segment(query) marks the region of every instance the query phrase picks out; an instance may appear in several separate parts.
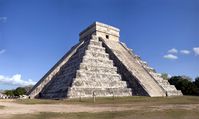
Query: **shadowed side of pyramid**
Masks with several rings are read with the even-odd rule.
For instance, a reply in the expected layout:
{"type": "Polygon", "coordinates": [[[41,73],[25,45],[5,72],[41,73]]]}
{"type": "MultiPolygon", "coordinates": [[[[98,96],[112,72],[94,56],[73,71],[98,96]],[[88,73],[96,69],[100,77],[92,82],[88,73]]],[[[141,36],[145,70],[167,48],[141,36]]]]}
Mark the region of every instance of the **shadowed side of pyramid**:
{"type": "Polygon", "coordinates": [[[59,70],[44,87],[39,93],[38,96],[40,98],[64,98],[68,96],[68,91],[71,86],[72,86],[73,80],[75,78],[77,70],[78,70],[82,61],[82,59],[85,54],[85,49],[87,48],[88,42],[84,42],[82,45],[77,48],[75,52],[71,56],[66,63],[61,66],[59,70]]]}
{"type": "Polygon", "coordinates": [[[66,64],[73,55],[77,52],[78,48],[82,47],[84,43],[84,41],[81,42],[71,48],[57,63],[42,77],[34,86],[30,91],[29,93],[28,91],[28,96],[29,94],[30,98],[38,98],[42,97],[42,96],[41,92],[45,92],[44,91],[53,80],[54,79],[55,81],[55,76],[59,74],[60,69],[62,68],[64,64],[66,64]]]}
{"type": "Polygon", "coordinates": [[[54,99],[67,98],[90,97],[94,95],[98,97],[117,96],[125,96],[138,95],[155,97],[162,96],[173,96],[182,95],[181,91],[176,90],[175,86],[169,84],[168,81],[163,80],[155,71],[144,62],[136,55],[123,43],[119,42],[119,29],[99,22],[96,22],[90,26],[80,33],[80,42],[71,49],[50,71],[37,83],[29,93],[30,98],[47,98],[54,99]]]}

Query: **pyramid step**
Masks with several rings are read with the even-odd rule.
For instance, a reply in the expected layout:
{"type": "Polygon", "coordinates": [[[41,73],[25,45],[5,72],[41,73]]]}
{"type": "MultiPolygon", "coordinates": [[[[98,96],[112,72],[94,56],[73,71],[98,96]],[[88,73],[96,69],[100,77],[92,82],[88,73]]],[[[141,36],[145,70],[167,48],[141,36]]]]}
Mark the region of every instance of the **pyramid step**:
{"type": "Polygon", "coordinates": [[[87,50],[92,51],[105,53],[105,48],[97,46],[92,45],[88,45],[87,50]]]}
{"type": "Polygon", "coordinates": [[[109,55],[107,53],[99,52],[91,51],[87,50],[85,53],[86,56],[89,57],[103,58],[108,58],[109,60],[109,55]]]}
{"type": "Polygon", "coordinates": [[[89,43],[90,42],[84,42],[77,50],[81,49],[85,49],[86,47],[89,43]]]}
{"type": "Polygon", "coordinates": [[[93,60],[90,62],[95,62],[98,61],[106,64],[107,60],[109,63],[112,62],[112,63],[114,62],[109,60],[111,59],[107,58],[97,57],[93,57],[86,55],[82,57],[84,58],[82,59],[91,60],[89,59],[93,60]],[[95,60],[96,61],[94,61],[94,60],[95,60]],[[105,61],[105,62],[104,63],[104,61],[105,61]],[[109,61],[110,61],[111,62],[109,62],[109,61]]]}
{"type": "Polygon", "coordinates": [[[83,46],[76,51],[78,52],[82,52],[83,50],[83,52],[87,49],[88,45],[85,45],[83,46]]]}
{"type": "Polygon", "coordinates": [[[47,92],[58,92],[64,89],[62,88],[64,87],[69,87],[69,85],[67,84],[63,85],[63,83],[57,83],[57,85],[56,84],[50,87],[48,91],[47,89],[47,92]],[[57,86],[58,84],[60,86],[57,86]]]}
{"type": "Polygon", "coordinates": [[[74,57],[70,59],[69,60],[64,66],[63,68],[64,68],[68,67],[72,65],[79,64],[82,62],[83,57],[77,57],[79,56],[75,57],[74,57]]]}
{"type": "Polygon", "coordinates": [[[82,56],[81,57],[85,55],[85,52],[87,47],[80,49],[70,58],[74,58],[73,57],[75,58],[78,57],[82,56]]]}
{"type": "Polygon", "coordinates": [[[65,84],[65,85],[62,83],[61,83],[57,85],[53,85],[45,92],[43,93],[53,93],[58,92],[56,93],[64,91],[69,87],[68,84],[65,84]],[[59,86],[58,87],[58,85],[59,85],[59,86]]]}
{"type": "Polygon", "coordinates": [[[110,66],[108,65],[113,65],[113,61],[108,59],[109,58],[100,58],[90,57],[84,56],[82,60],[82,62],[87,63],[89,63],[91,65],[95,65],[96,64],[101,65],[105,65],[110,66]]]}
{"type": "Polygon", "coordinates": [[[131,90],[132,89],[124,88],[70,88],[69,93],[70,94],[68,94],[70,98],[77,98],[81,96],[82,97],[93,97],[93,93],[96,97],[107,97],[111,96],[109,97],[116,96],[130,96],[132,95],[131,90]]]}
{"type": "Polygon", "coordinates": [[[58,90],[63,89],[66,87],[70,86],[72,82],[73,77],[72,79],[72,77],[68,77],[68,78],[59,79],[55,80],[57,79],[53,79],[54,81],[50,83],[52,84],[49,84],[48,88],[47,86],[48,90],[47,89],[48,93],[50,91],[54,91],[58,90]]]}
{"type": "Polygon", "coordinates": [[[167,96],[182,96],[183,95],[181,91],[180,90],[176,90],[174,91],[167,91],[167,96]]]}
{"type": "Polygon", "coordinates": [[[175,86],[173,85],[162,85],[162,87],[163,87],[165,91],[172,91],[176,90],[175,86]]]}
{"type": "Polygon", "coordinates": [[[122,77],[114,76],[115,75],[111,76],[114,78],[109,79],[109,77],[101,78],[102,77],[97,78],[93,77],[86,77],[88,78],[82,77],[76,77],[72,80],[76,80],[80,82],[86,81],[84,82],[96,82],[105,83],[109,83],[114,82],[112,83],[117,82],[124,82],[125,85],[127,83],[119,78],[121,78],[122,77]]]}
{"type": "Polygon", "coordinates": [[[66,74],[64,75],[69,74],[70,74],[74,72],[79,69],[79,65],[74,64],[72,64],[77,66],[73,67],[70,67],[70,66],[63,69],[64,70],[59,71],[60,74],[66,74]]]}
{"type": "Polygon", "coordinates": [[[81,62],[80,67],[79,69],[83,71],[87,70],[85,71],[87,71],[99,73],[113,73],[117,72],[117,68],[112,65],[112,66],[101,65],[95,64],[96,65],[91,65],[86,63],[82,63],[81,62]]]}
{"type": "Polygon", "coordinates": [[[80,64],[87,66],[85,65],[92,66],[101,67],[112,68],[116,66],[113,65],[113,61],[107,59],[103,59],[93,58],[83,57],[82,63],[80,64]]]}
{"type": "Polygon", "coordinates": [[[77,51],[74,55],[69,58],[71,59],[75,59],[79,57],[81,57],[85,55],[85,50],[81,50],[77,51]]]}
{"type": "Polygon", "coordinates": [[[64,71],[67,72],[74,69],[78,69],[79,67],[79,63],[81,62],[76,62],[72,65],[65,66],[61,68],[64,73],[64,71]]]}
{"type": "Polygon", "coordinates": [[[156,73],[152,73],[150,72],[151,75],[157,80],[166,80],[164,79],[156,73]]]}
{"type": "Polygon", "coordinates": [[[66,94],[66,90],[65,92],[52,92],[42,93],[40,94],[40,98],[51,99],[55,99],[66,98],[67,92],[66,94]]]}
{"type": "Polygon", "coordinates": [[[92,41],[100,42],[98,37],[96,36],[91,36],[93,37],[89,40],[92,41]]]}
{"type": "Polygon", "coordinates": [[[67,71],[69,72],[65,71],[63,74],[66,78],[70,77],[74,77],[76,73],[76,70],[72,70],[74,71],[67,71]]]}
{"type": "Polygon", "coordinates": [[[94,40],[90,40],[89,43],[90,44],[96,46],[102,47],[102,42],[94,40]]]}
{"type": "Polygon", "coordinates": [[[157,80],[161,80],[159,81],[164,80],[162,77],[155,75],[151,75],[157,80]]]}
{"type": "Polygon", "coordinates": [[[170,83],[166,80],[157,80],[157,82],[161,85],[168,85],[170,83]]]}
{"type": "Polygon", "coordinates": [[[112,79],[106,78],[101,79],[103,78],[84,78],[81,77],[73,79],[74,80],[80,81],[80,82],[84,81],[88,83],[97,82],[99,82],[105,85],[107,85],[103,83],[118,83],[116,82],[121,83],[118,85],[122,86],[127,85],[125,81],[121,80],[120,77],[113,77],[112,79]]]}
{"type": "Polygon", "coordinates": [[[76,78],[81,78],[92,79],[96,78],[103,79],[112,79],[119,78],[121,81],[121,76],[119,74],[115,73],[95,73],[87,71],[85,71],[77,70],[76,74],[76,78]]]}
{"type": "Polygon", "coordinates": [[[120,88],[124,87],[122,88],[127,88],[127,86],[126,82],[119,80],[114,80],[116,79],[111,80],[97,79],[87,79],[79,78],[75,78],[73,83],[72,85],[73,87],[84,88],[107,88],[105,87],[114,88],[120,88]]]}
{"type": "Polygon", "coordinates": [[[77,53],[71,57],[70,58],[68,62],[63,66],[66,67],[67,67],[71,65],[71,63],[75,63],[78,62],[78,63],[82,61],[83,55],[84,57],[85,52],[83,52],[79,53],[81,52],[77,53]]]}
{"type": "MultiPolygon", "coordinates": [[[[99,62],[101,61],[96,61],[96,63],[92,62],[82,62],[81,65],[89,66],[93,66],[94,67],[95,66],[96,68],[96,66],[100,68],[100,67],[104,68],[102,67],[107,68],[112,68],[116,66],[112,66],[114,65],[110,63],[109,65],[108,62],[107,63],[104,59],[103,61],[99,62]],[[106,62],[103,62],[104,61],[106,62]]],[[[98,59],[94,59],[92,60],[96,60],[98,59]]],[[[115,71],[117,71],[116,69],[115,71]]]]}
{"type": "MultiPolygon", "coordinates": [[[[171,86],[170,85],[169,83],[159,83],[159,85],[164,86],[169,86],[167,85],[171,86]]],[[[173,86],[172,85],[172,87],[173,87],[173,86]]],[[[174,87],[175,87],[175,86],[174,85],[174,87]]]]}

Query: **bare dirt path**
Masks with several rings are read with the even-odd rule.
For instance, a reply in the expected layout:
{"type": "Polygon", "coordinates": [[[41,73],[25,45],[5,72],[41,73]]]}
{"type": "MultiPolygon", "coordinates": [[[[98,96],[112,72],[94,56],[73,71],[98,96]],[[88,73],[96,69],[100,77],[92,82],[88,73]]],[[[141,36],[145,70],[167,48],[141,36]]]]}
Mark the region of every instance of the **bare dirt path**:
{"type": "Polygon", "coordinates": [[[35,104],[33,105],[19,104],[12,102],[0,102],[0,105],[5,106],[4,108],[0,110],[0,115],[3,114],[22,114],[27,113],[44,112],[94,112],[111,111],[115,111],[126,110],[130,108],[120,107],[115,107],[99,106],[88,106],[84,105],[70,104],[35,104]]]}
{"type": "Polygon", "coordinates": [[[131,106],[131,104],[124,104],[118,105],[117,103],[117,106],[113,105],[90,105],[70,104],[33,104],[35,105],[19,104],[11,101],[9,102],[4,102],[0,101],[0,105],[5,107],[2,109],[0,109],[0,117],[8,117],[14,114],[26,114],[30,113],[49,112],[96,112],[111,111],[115,111],[134,110],[153,111],[157,110],[174,109],[183,109],[190,110],[194,109],[195,110],[199,110],[199,104],[179,104],[173,105],[169,104],[163,105],[154,106],[134,105],[131,106]]]}

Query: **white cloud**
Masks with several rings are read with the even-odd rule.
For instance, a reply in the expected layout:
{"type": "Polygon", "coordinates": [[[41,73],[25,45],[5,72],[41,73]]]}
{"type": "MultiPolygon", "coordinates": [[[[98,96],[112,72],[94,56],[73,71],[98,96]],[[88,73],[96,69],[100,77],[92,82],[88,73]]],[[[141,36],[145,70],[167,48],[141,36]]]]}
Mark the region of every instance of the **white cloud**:
{"type": "Polygon", "coordinates": [[[33,85],[37,82],[35,82],[30,79],[28,80],[24,80],[21,78],[21,74],[16,74],[12,76],[11,77],[7,76],[0,75],[0,84],[5,84],[19,86],[24,86],[33,85]]]}
{"type": "Polygon", "coordinates": [[[193,50],[195,54],[195,55],[199,55],[199,47],[195,47],[194,49],[193,47],[193,50]]]}
{"type": "Polygon", "coordinates": [[[7,19],[7,17],[0,17],[0,23],[6,23],[7,19]]]}
{"type": "Polygon", "coordinates": [[[168,55],[164,55],[164,57],[165,59],[174,60],[178,59],[178,57],[172,54],[166,54],[168,55]]]}
{"type": "Polygon", "coordinates": [[[181,50],[180,53],[188,55],[189,53],[190,55],[190,51],[188,50],[181,50]]]}
{"type": "Polygon", "coordinates": [[[178,50],[174,48],[173,48],[169,50],[168,53],[178,53],[178,50]]]}
{"type": "Polygon", "coordinates": [[[1,54],[5,53],[6,50],[5,49],[1,49],[0,51],[0,55],[1,54]]]}

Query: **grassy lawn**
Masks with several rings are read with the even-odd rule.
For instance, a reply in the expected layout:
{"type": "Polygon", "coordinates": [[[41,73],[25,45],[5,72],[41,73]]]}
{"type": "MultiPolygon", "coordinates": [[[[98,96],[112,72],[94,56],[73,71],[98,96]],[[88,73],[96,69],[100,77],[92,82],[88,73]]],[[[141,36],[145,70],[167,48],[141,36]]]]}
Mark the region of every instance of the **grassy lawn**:
{"type": "Polygon", "coordinates": [[[106,98],[96,98],[96,102],[94,104],[92,98],[81,99],[81,102],[80,99],[76,99],[58,100],[51,100],[37,99],[33,99],[17,100],[13,100],[17,103],[24,104],[84,104],[88,105],[99,104],[124,104],[147,105],[147,104],[151,105],[168,104],[199,104],[199,96],[188,96],[170,97],[153,97],[155,98],[148,97],[139,96],[135,97],[120,97],[110,98],[112,97],[106,98]]]}
{"type": "Polygon", "coordinates": [[[161,111],[151,111],[153,112],[147,111],[149,112],[141,111],[128,111],[112,112],[108,112],[92,113],[88,113],[84,112],[80,113],[57,113],[47,112],[36,114],[20,115],[16,115],[11,118],[12,119],[51,119],[198,119],[199,117],[199,112],[197,111],[191,110],[193,111],[187,110],[165,110],[161,111]]]}

